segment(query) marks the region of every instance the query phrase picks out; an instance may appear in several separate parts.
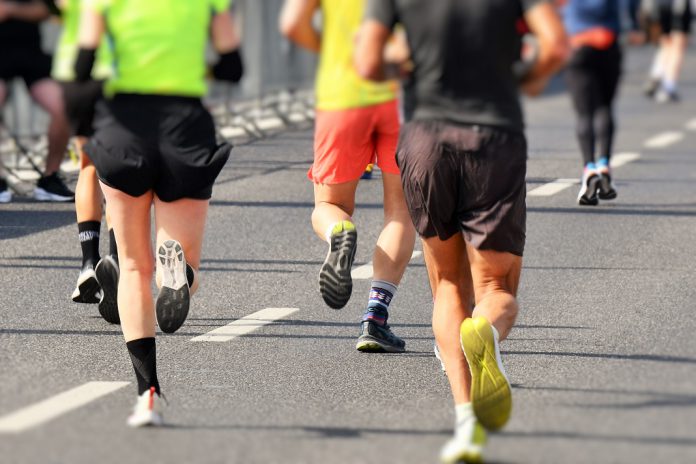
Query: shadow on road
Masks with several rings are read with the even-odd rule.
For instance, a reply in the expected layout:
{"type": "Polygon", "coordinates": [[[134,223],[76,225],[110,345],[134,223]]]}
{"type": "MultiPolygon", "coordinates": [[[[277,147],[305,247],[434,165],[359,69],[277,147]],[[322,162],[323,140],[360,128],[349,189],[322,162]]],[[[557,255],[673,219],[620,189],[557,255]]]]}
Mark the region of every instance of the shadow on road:
{"type": "Polygon", "coordinates": [[[37,233],[58,228],[75,223],[75,212],[68,210],[64,211],[58,210],[34,210],[6,211],[0,210],[0,241],[5,240],[23,237],[37,233]]]}

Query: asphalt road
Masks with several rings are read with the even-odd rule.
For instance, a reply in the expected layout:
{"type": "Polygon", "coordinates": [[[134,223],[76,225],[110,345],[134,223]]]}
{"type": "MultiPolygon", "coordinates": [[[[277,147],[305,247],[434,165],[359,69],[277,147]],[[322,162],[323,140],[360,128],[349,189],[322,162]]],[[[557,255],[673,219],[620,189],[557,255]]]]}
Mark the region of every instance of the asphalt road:
{"type": "MultiPolygon", "coordinates": [[[[72,205],[43,204],[21,199],[0,208],[0,461],[4,463],[431,463],[452,431],[453,415],[446,379],[432,353],[431,300],[422,257],[414,257],[392,305],[392,328],[408,342],[406,354],[363,355],[353,349],[370,280],[356,280],[353,300],[340,312],[325,307],[317,290],[317,273],[327,250],[311,231],[312,188],[305,175],[311,159],[311,132],[288,133],[235,149],[214,190],[204,249],[204,281],[186,324],[175,334],[158,337],[159,378],[169,402],[164,429],[130,430],[124,424],[135,397],[134,375],[119,329],[100,320],[95,306],[73,304],[69,299],[79,268],[79,249],[72,205]],[[224,341],[190,341],[196,337],[266,308],[298,308],[295,312],[247,334],[224,341]],[[85,403],[60,413],[69,399],[55,396],[96,381],[115,383],[87,385],[110,390],[92,400],[78,393],[85,403]],[[13,430],[12,414],[38,404],[27,427],[13,430]],[[40,420],[46,410],[58,411],[51,420],[40,420]]],[[[527,103],[530,151],[528,239],[520,295],[522,310],[515,330],[503,346],[503,357],[513,385],[514,413],[503,432],[489,436],[488,461],[506,463],[696,463],[696,265],[696,122],[696,61],[696,55],[686,65],[682,104],[660,107],[642,98],[639,88],[650,57],[647,50],[632,50],[629,55],[620,103],[617,151],[625,164],[614,171],[620,198],[597,207],[576,207],[577,186],[561,180],[557,193],[542,196],[532,190],[561,179],[578,179],[581,168],[568,96],[560,91],[527,103]]],[[[379,178],[361,184],[355,220],[360,232],[357,266],[368,262],[381,222],[379,178]]]]}

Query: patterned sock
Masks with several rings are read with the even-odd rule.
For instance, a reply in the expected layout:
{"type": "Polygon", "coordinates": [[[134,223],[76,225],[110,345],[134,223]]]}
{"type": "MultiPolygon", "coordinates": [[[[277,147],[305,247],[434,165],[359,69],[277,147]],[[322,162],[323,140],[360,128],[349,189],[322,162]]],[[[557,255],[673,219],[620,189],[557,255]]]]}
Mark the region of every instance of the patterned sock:
{"type": "Polygon", "coordinates": [[[94,267],[100,258],[99,253],[99,240],[101,223],[98,221],[86,221],[78,223],[79,240],[80,242],[82,253],[82,267],[84,268],[88,265],[94,267]]]}
{"type": "Polygon", "coordinates": [[[136,375],[138,386],[138,394],[141,395],[151,387],[155,387],[155,391],[160,394],[160,386],[158,382],[156,371],[156,346],[154,337],[149,337],[130,341],[126,343],[136,375]]]}
{"type": "Polygon", "coordinates": [[[389,282],[378,280],[372,280],[371,289],[367,308],[363,316],[362,321],[371,321],[381,326],[386,324],[388,317],[388,308],[397,290],[397,286],[389,282]]]}

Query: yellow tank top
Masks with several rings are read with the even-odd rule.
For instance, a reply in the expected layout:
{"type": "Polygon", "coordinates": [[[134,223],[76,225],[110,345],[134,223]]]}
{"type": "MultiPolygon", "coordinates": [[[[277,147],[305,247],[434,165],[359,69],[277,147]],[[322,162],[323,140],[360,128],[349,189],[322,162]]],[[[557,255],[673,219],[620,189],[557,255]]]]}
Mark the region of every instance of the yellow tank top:
{"type": "Polygon", "coordinates": [[[354,41],[364,15],[365,0],[321,0],[322,18],[322,38],[316,87],[317,109],[322,110],[339,110],[364,107],[387,102],[396,99],[398,85],[396,81],[377,83],[363,79],[356,72],[353,63],[354,41]]]}

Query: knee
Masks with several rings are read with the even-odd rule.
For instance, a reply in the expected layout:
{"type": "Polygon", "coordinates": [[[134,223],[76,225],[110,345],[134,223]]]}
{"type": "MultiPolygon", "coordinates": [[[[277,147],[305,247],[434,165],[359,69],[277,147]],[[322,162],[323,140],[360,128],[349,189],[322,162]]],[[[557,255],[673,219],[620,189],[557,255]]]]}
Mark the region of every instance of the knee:
{"type": "Polygon", "coordinates": [[[119,252],[119,256],[120,260],[119,264],[120,270],[122,274],[130,273],[139,276],[141,280],[151,281],[154,270],[154,257],[147,255],[135,257],[136,256],[121,256],[126,253],[123,246],[119,252]]]}
{"type": "Polygon", "coordinates": [[[577,134],[582,137],[591,136],[593,133],[593,121],[592,117],[588,116],[582,116],[578,118],[576,128],[577,134]]]}

